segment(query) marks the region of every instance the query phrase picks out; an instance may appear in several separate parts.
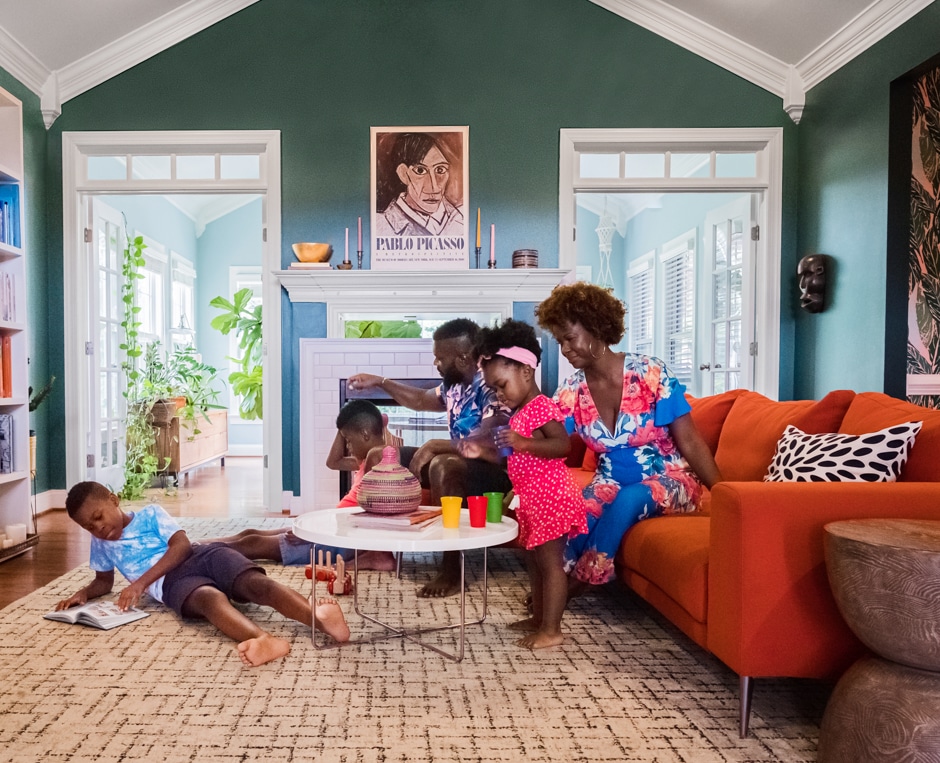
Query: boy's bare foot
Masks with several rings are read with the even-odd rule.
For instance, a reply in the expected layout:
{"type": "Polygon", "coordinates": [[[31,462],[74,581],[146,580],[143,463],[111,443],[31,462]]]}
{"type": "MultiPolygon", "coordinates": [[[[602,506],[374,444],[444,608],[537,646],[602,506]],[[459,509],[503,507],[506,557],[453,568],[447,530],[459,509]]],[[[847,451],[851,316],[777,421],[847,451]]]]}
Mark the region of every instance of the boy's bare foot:
{"type": "Polygon", "coordinates": [[[266,633],[260,636],[238,643],[236,648],[240,658],[245,665],[254,667],[286,656],[290,651],[290,642],[266,633]]]}
{"type": "Polygon", "coordinates": [[[347,642],[350,637],[350,632],[343,613],[336,599],[332,597],[321,597],[317,602],[315,611],[317,628],[331,637],[338,642],[347,642]]]}
{"type": "Polygon", "coordinates": [[[520,639],[515,642],[517,646],[534,650],[548,647],[557,646],[563,643],[564,637],[560,632],[556,634],[549,634],[540,630],[520,639]]]}
{"type": "MultiPolygon", "coordinates": [[[[391,552],[369,551],[358,554],[358,566],[362,570],[392,571],[396,569],[396,561],[394,556],[391,552]]],[[[347,560],[347,570],[351,568],[352,564],[352,560],[347,560]]]]}
{"type": "Polygon", "coordinates": [[[537,631],[541,628],[541,623],[536,621],[534,617],[530,617],[523,620],[516,621],[508,626],[510,629],[526,631],[532,632],[537,631]]]}

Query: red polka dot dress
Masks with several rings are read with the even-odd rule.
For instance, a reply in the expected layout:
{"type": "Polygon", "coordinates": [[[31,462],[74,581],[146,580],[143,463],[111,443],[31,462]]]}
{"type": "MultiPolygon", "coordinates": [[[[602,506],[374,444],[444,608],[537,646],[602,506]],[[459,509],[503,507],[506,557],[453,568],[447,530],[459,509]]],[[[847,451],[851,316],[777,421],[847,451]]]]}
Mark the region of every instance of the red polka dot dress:
{"type": "MultiPolygon", "coordinates": [[[[587,532],[586,508],[580,488],[568,472],[563,458],[545,459],[526,453],[515,452],[508,457],[508,473],[520,502],[517,517],[519,525],[519,538],[527,550],[563,536],[574,537],[587,532]]],[[[522,436],[531,437],[534,431],[550,421],[564,421],[564,417],[555,403],[544,395],[539,395],[514,413],[510,421],[511,429],[522,436]]]]}

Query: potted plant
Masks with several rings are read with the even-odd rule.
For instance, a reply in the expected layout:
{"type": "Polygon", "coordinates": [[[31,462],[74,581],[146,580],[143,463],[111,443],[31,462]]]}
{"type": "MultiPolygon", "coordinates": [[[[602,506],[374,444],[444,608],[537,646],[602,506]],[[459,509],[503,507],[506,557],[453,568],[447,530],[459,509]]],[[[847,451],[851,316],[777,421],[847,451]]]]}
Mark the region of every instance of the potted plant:
{"type": "Polygon", "coordinates": [[[261,419],[263,415],[262,392],[262,304],[250,305],[253,294],[251,288],[243,288],[236,292],[231,302],[220,295],[211,300],[209,305],[223,311],[211,320],[211,326],[226,335],[233,331],[238,340],[240,357],[230,359],[239,364],[240,370],[232,372],[228,378],[233,393],[239,397],[239,412],[242,419],[248,420],[261,419]]]}

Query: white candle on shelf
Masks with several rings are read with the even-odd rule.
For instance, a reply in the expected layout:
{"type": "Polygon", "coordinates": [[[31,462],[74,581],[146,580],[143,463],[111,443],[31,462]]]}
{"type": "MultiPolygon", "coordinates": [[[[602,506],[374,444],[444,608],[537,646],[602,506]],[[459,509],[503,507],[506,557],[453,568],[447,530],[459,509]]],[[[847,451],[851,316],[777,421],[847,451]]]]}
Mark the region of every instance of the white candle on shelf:
{"type": "Polygon", "coordinates": [[[495,224],[491,224],[490,243],[490,250],[489,263],[495,263],[495,224]]]}

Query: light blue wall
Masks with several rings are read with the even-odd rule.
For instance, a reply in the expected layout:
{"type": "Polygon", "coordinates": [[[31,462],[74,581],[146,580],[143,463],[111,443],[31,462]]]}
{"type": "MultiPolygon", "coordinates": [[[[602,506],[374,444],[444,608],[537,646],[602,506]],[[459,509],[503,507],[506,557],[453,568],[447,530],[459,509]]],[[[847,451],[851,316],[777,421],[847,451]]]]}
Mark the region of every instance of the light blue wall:
{"type": "MultiPolygon", "coordinates": [[[[257,199],[208,224],[198,240],[196,301],[197,305],[197,328],[200,350],[205,361],[219,369],[221,378],[227,378],[229,339],[210,325],[212,319],[220,313],[208,304],[215,297],[222,296],[231,301],[233,297],[230,286],[230,268],[237,266],[260,266],[262,255],[262,201],[257,199]]],[[[229,438],[231,445],[260,444],[262,439],[261,424],[230,421],[229,438]]],[[[227,380],[219,404],[230,405],[230,392],[227,380]]]]}
{"type": "Polygon", "coordinates": [[[123,212],[127,223],[127,231],[130,236],[141,234],[163,245],[165,254],[169,256],[171,250],[190,261],[195,262],[197,247],[196,231],[194,222],[178,208],[159,196],[139,195],[111,195],[101,197],[104,202],[119,212],[123,212]]]}

